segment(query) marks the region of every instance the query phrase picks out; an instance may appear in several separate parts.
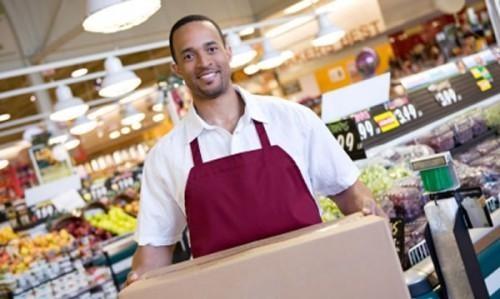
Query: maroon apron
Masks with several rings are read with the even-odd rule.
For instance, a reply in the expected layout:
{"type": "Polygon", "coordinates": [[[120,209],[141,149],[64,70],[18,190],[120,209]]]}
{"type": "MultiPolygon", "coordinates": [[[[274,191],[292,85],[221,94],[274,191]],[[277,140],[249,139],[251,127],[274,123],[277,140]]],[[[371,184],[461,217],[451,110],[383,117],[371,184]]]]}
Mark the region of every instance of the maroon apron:
{"type": "Polygon", "coordinates": [[[203,163],[197,138],[190,143],[194,165],[189,174],[185,191],[185,208],[193,256],[197,257],[250,242],[290,231],[321,222],[317,206],[306,185],[298,167],[290,156],[278,146],[271,146],[263,124],[259,122],[254,121],[262,148],[229,156],[203,163]]]}

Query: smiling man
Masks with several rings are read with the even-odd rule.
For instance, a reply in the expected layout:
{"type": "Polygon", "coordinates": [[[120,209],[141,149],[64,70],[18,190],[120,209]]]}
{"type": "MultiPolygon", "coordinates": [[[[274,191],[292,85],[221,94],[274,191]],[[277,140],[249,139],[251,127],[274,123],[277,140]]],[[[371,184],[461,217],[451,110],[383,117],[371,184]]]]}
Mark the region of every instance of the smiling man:
{"type": "Polygon", "coordinates": [[[197,257],[321,222],[319,210],[313,194],[335,195],[335,200],[344,214],[362,211],[366,214],[383,215],[365,186],[358,181],[359,171],[319,118],[308,108],[279,98],[254,95],[232,84],[230,77],[231,49],[226,46],[221,30],[215,22],[205,16],[191,15],[180,19],[170,31],[170,49],[175,62],[173,70],[184,79],[192,94],[194,106],[177,126],[157,143],[148,155],[144,168],[140,205],[139,223],[135,238],[139,246],[134,256],[133,267],[128,282],[133,282],[145,272],[171,263],[174,244],[181,239],[184,228],[188,225],[193,256],[197,257]]]}

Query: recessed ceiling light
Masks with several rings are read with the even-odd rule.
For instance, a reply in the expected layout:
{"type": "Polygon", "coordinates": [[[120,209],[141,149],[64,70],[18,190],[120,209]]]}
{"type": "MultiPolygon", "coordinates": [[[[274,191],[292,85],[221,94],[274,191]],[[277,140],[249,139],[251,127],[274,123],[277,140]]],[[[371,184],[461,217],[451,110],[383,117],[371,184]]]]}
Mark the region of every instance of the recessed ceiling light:
{"type": "Polygon", "coordinates": [[[88,69],[86,68],[80,68],[76,70],[75,70],[71,73],[71,77],[74,78],[82,77],[83,76],[87,74],[88,73],[88,69]]]}
{"type": "Polygon", "coordinates": [[[138,130],[142,128],[142,124],[139,122],[135,122],[137,123],[133,123],[131,126],[132,129],[134,130],[138,130]]]}
{"type": "Polygon", "coordinates": [[[250,35],[254,33],[255,32],[255,28],[250,26],[246,28],[240,31],[239,30],[239,35],[243,37],[244,36],[250,35]]]}
{"type": "Polygon", "coordinates": [[[30,101],[32,102],[35,102],[37,99],[35,95],[31,95],[30,97],[30,101]]]}

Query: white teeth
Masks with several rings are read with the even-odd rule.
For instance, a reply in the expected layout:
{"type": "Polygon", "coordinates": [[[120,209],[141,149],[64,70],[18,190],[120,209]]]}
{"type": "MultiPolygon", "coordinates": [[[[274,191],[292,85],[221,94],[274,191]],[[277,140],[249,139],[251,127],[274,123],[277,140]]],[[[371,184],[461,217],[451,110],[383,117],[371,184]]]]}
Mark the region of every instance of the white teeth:
{"type": "Polygon", "coordinates": [[[208,73],[200,76],[200,78],[204,79],[205,80],[209,80],[215,77],[216,73],[212,72],[214,73],[208,73]]]}

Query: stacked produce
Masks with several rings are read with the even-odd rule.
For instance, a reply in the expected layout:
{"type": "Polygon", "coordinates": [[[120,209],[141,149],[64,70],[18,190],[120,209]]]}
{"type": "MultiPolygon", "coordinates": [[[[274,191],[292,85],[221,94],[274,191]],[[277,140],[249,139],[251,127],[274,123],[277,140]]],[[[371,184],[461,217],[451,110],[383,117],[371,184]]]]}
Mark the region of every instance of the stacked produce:
{"type": "Polygon", "coordinates": [[[97,228],[103,229],[114,234],[121,235],[133,232],[135,229],[137,223],[136,219],[128,214],[122,209],[118,207],[111,207],[107,213],[98,213],[94,215],[87,218],[87,221],[92,225],[97,228]]]}
{"type": "Polygon", "coordinates": [[[101,242],[109,239],[113,236],[111,233],[102,229],[93,226],[82,218],[72,217],[71,218],[63,220],[61,224],[58,225],[57,229],[62,229],[68,231],[72,236],[78,240],[82,240],[85,239],[85,242],[89,243],[91,249],[101,242]]]}
{"type": "Polygon", "coordinates": [[[330,198],[322,196],[320,196],[318,201],[322,210],[322,212],[321,217],[323,222],[325,222],[337,219],[342,217],[343,215],[339,208],[338,207],[330,198]]]}
{"type": "Polygon", "coordinates": [[[33,238],[27,237],[13,240],[7,245],[5,249],[0,255],[0,259],[2,262],[0,265],[0,272],[9,272],[14,274],[21,273],[29,269],[34,262],[45,259],[50,259],[70,250],[74,244],[74,238],[65,230],[60,230],[62,231],[48,233],[44,235],[37,236],[33,238]]]}
{"type": "Polygon", "coordinates": [[[18,237],[18,236],[13,230],[10,226],[9,227],[5,227],[1,229],[0,230],[0,245],[4,245],[8,243],[13,240],[17,239],[18,237]]]}

